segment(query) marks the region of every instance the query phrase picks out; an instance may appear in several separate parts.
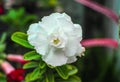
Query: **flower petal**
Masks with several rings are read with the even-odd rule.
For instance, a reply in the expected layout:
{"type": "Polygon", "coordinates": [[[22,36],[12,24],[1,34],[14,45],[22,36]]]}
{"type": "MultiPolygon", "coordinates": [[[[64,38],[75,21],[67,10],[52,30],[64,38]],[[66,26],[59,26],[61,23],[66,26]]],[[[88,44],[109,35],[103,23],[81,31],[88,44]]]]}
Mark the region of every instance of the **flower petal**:
{"type": "Polygon", "coordinates": [[[79,39],[80,42],[82,38],[82,29],[80,25],[78,24],[74,24],[74,26],[73,33],[75,37],[79,37],[80,41],[79,39]]]}
{"type": "Polygon", "coordinates": [[[76,56],[71,56],[73,57],[68,57],[67,63],[72,63],[76,61],[77,60],[76,56]]]}
{"type": "Polygon", "coordinates": [[[40,30],[40,26],[39,28],[38,23],[33,23],[35,24],[31,24],[27,32],[27,34],[35,34],[39,32],[40,30]]]}
{"type": "Polygon", "coordinates": [[[69,39],[68,43],[67,41],[66,48],[64,50],[66,56],[71,57],[69,56],[74,56],[77,52],[77,50],[79,46],[79,42],[75,40],[74,41],[74,37],[73,39],[69,39]]]}
{"type": "Polygon", "coordinates": [[[53,48],[52,48],[47,56],[43,56],[43,60],[47,63],[53,66],[60,66],[64,64],[66,64],[68,58],[65,56],[63,51],[58,49],[59,50],[57,50],[53,48]]]}

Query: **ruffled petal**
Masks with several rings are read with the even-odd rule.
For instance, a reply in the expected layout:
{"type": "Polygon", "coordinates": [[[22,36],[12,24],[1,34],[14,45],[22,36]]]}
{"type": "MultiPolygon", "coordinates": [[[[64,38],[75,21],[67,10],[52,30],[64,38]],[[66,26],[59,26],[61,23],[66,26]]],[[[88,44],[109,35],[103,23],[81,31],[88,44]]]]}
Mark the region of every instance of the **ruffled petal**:
{"type": "Polygon", "coordinates": [[[72,63],[76,61],[77,60],[76,56],[71,56],[73,57],[68,57],[67,63],[72,63]]]}
{"type": "Polygon", "coordinates": [[[43,60],[48,64],[52,65],[53,66],[60,66],[67,63],[67,59],[69,59],[65,56],[63,51],[58,49],[59,50],[57,50],[53,48],[52,48],[47,56],[43,56],[43,60]]]}
{"type": "Polygon", "coordinates": [[[73,30],[74,25],[73,25],[72,21],[68,21],[64,18],[59,18],[58,17],[57,22],[59,26],[59,30],[64,32],[66,35],[71,36],[71,34],[70,34],[73,30]]]}
{"type": "Polygon", "coordinates": [[[64,51],[66,56],[71,57],[69,56],[74,56],[76,54],[78,47],[79,43],[76,39],[75,41],[73,37],[72,39],[69,39],[69,41],[67,43],[64,51]]]}
{"type": "Polygon", "coordinates": [[[30,34],[35,34],[39,32],[40,31],[40,27],[39,27],[38,23],[33,23],[35,24],[31,24],[27,32],[28,36],[30,34]]]}
{"type": "Polygon", "coordinates": [[[78,37],[80,40],[78,41],[81,41],[82,37],[82,29],[80,25],[78,24],[74,24],[74,26],[73,33],[72,33],[74,37],[78,37]]]}

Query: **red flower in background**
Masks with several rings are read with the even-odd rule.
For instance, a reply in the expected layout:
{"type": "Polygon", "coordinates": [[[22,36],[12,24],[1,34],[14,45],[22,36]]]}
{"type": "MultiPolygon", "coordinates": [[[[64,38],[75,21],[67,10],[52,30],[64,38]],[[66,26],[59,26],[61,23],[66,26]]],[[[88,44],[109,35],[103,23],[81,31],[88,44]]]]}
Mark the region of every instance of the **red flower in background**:
{"type": "Polygon", "coordinates": [[[25,70],[20,68],[19,69],[15,69],[11,64],[5,61],[6,62],[2,62],[1,65],[2,70],[6,73],[7,77],[7,82],[22,82],[24,80],[24,76],[25,70]]]}
{"type": "Polygon", "coordinates": [[[0,5],[0,15],[4,13],[4,10],[1,4],[0,5]]]}
{"type": "Polygon", "coordinates": [[[7,82],[22,82],[23,79],[24,81],[24,76],[25,70],[21,69],[17,69],[15,70],[10,72],[7,76],[7,82]]]}

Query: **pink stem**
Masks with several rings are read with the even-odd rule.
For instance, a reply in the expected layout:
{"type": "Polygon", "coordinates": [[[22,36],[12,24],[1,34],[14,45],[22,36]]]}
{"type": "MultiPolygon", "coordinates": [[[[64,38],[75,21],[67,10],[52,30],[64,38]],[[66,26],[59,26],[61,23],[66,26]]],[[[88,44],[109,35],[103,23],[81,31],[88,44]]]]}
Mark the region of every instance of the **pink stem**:
{"type": "Polygon", "coordinates": [[[89,39],[81,41],[81,44],[85,47],[89,47],[100,46],[104,46],[109,47],[118,48],[118,42],[116,40],[107,38],[103,38],[105,39],[89,39]]]}
{"type": "Polygon", "coordinates": [[[5,62],[1,63],[1,67],[6,74],[7,75],[13,71],[15,70],[13,66],[11,64],[10,66],[10,62],[9,64],[6,60],[5,62]]]}
{"type": "Polygon", "coordinates": [[[89,0],[74,0],[77,1],[79,3],[80,3],[94,10],[103,14],[109,18],[113,20],[117,23],[118,23],[118,21],[119,17],[114,13],[116,12],[114,12],[110,9],[99,4],[93,1],[89,0]]]}

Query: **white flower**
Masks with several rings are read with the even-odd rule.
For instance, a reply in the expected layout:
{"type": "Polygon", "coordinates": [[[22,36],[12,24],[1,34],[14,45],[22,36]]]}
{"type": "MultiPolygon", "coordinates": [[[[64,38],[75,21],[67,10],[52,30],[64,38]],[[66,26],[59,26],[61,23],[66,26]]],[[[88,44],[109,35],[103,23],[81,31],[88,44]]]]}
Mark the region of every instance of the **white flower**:
{"type": "Polygon", "coordinates": [[[64,13],[62,14],[58,13],[54,13],[49,16],[47,16],[43,17],[41,22],[32,24],[29,28],[27,32],[28,36],[28,41],[29,41],[31,45],[33,45],[35,49],[37,52],[38,53],[42,55],[42,59],[48,64],[52,65],[53,66],[60,66],[67,63],[71,63],[76,61],[77,60],[76,56],[81,56],[84,51],[85,51],[84,47],[81,46],[80,42],[82,39],[82,30],[80,25],[78,24],[73,24],[70,17],[66,14],[64,13]]]}

